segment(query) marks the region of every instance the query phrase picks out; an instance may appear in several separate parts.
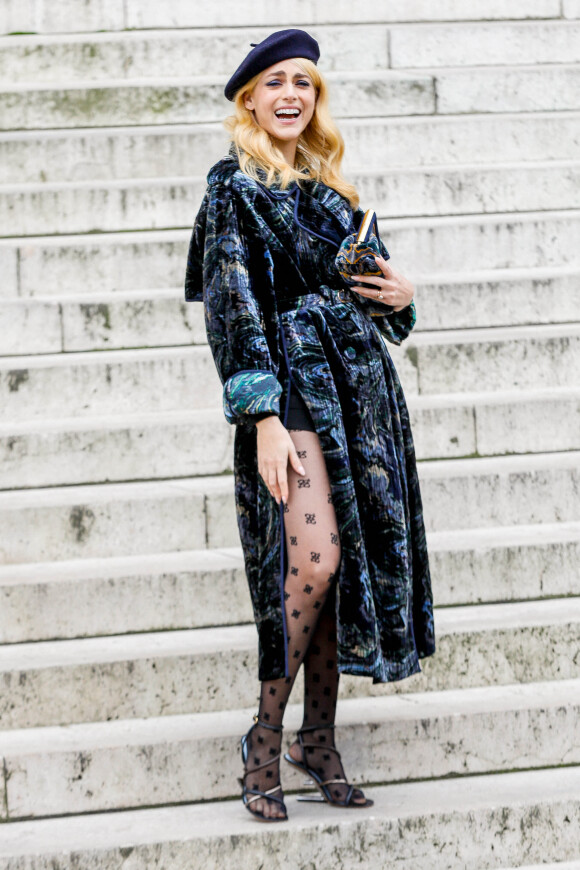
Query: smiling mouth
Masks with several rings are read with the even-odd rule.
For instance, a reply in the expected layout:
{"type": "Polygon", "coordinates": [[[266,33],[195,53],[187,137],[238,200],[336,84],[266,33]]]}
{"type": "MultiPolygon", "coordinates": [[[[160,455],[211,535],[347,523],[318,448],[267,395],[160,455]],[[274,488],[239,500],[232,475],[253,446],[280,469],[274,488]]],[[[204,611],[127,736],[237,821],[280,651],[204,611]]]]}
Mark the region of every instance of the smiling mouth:
{"type": "Polygon", "coordinates": [[[280,109],[275,112],[275,116],[279,119],[284,120],[294,120],[300,116],[301,112],[297,107],[292,109],[280,109]]]}

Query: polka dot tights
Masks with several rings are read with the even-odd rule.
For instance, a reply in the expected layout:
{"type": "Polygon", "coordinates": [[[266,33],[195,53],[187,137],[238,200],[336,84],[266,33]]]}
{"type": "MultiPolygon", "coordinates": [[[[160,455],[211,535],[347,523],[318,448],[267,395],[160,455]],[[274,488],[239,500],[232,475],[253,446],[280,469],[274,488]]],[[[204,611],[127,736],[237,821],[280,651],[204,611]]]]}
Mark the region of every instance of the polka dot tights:
{"type": "MultiPolygon", "coordinates": [[[[289,677],[261,682],[259,719],[276,726],[281,726],[286,705],[300,665],[304,662],[305,689],[304,708],[304,725],[331,725],[334,721],[339,680],[336,663],[335,585],[341,554],[338,530],[324,458],[316,432],[289,430],[306,475],[299,475],[288,465],[289,498],[284,513],[287,566],[285,581],[285,606],[287,630],[289,677]]],[[[308,742],[320,744],[320,751],[316,748],[309,751],[308,766],[321,771],[323,780],[344,776],[336,753],[326,751],[333,744],[333,730],[308,731],[308,742]]],[[[282,734],[256,725],[250,734],[248,772],[279,754],[282,734]]],[[[248,787],[266,791],[279,782],[279,763],[276,759],[247,778],[248,787]]],[[[275,801],[260,798],[252,805],[254,810],[268,816],[282,815],[283,811],[275,801]]],[[[295,743],[291,749],[292,756],[299,758],[302,750],[295,743]]]]}

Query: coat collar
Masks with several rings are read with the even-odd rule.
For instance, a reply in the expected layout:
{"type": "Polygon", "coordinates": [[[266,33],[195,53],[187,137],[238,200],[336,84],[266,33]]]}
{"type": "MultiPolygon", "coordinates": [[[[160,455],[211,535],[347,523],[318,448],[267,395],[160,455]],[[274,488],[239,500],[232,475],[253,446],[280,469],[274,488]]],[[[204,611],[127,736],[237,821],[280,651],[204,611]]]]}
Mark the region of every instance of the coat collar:
{"type": "MultiPolygon", "coordinates": [[[[257,172],[262,187],[271,200],[284,200],[295,195],[299,187],[299,196],[302,206],[299,205],[299,217],[301,221],[305,218],[306,228],[321,233],[328,241],[339,246],[346,235],[353,231],[353,213],[349,202],[335,190],[322,182],[311,180],[298,182],[293,180],[283,191],[277,181],[266,187],[265,181],[267,176],[265,171],[258,167],[257,172]],[[322,219],[315,214],[320,207],[323,211],[322,219]],[[313,211],[315,220],[308,219],[308,213],[313,211]],[[316,202],[309,203],[310,198],[316,202]]],[[[239,167],[236,145],[232,142],[229,149],[228,157],[239,167]]]]}

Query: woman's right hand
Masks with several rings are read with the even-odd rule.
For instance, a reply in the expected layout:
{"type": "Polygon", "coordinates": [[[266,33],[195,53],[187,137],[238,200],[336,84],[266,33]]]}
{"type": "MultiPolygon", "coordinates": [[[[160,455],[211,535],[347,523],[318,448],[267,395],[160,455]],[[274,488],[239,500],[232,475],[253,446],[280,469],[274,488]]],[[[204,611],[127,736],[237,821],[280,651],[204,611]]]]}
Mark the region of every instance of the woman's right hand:
{"type": "Polygon", "coordinates": [[[293,442],[288,432],[276,414],[257,421],[257,448],[258,470],[271,495],[275,498],[279,505],[281,500],[286,504],[288,497],[288,480],[287,471],[289,462],[294,470],[303,476],[306,472],[299,459],[293,442]]]}

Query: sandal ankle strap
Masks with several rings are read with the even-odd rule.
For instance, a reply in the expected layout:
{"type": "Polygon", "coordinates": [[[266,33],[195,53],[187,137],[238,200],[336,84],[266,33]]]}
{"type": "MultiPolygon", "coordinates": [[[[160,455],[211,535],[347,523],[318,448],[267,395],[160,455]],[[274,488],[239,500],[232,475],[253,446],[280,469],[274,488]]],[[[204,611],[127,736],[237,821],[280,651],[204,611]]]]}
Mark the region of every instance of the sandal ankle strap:
{"type": "Polygon", "coordinates": [[[253,717],[254,724],[258,725],[267,729],[277,732],[283,732],[283,726],[275,726],[262,721],[256,713],[253,717]]]}
{"type": "Polygon", "coordinates": [[[319,730],[328,729],[334,729],[336,725],[332,724],[321,724],[319,725],[305,726],[300,728],[297,733],[299,734],[301,733],[319,730]]]}

